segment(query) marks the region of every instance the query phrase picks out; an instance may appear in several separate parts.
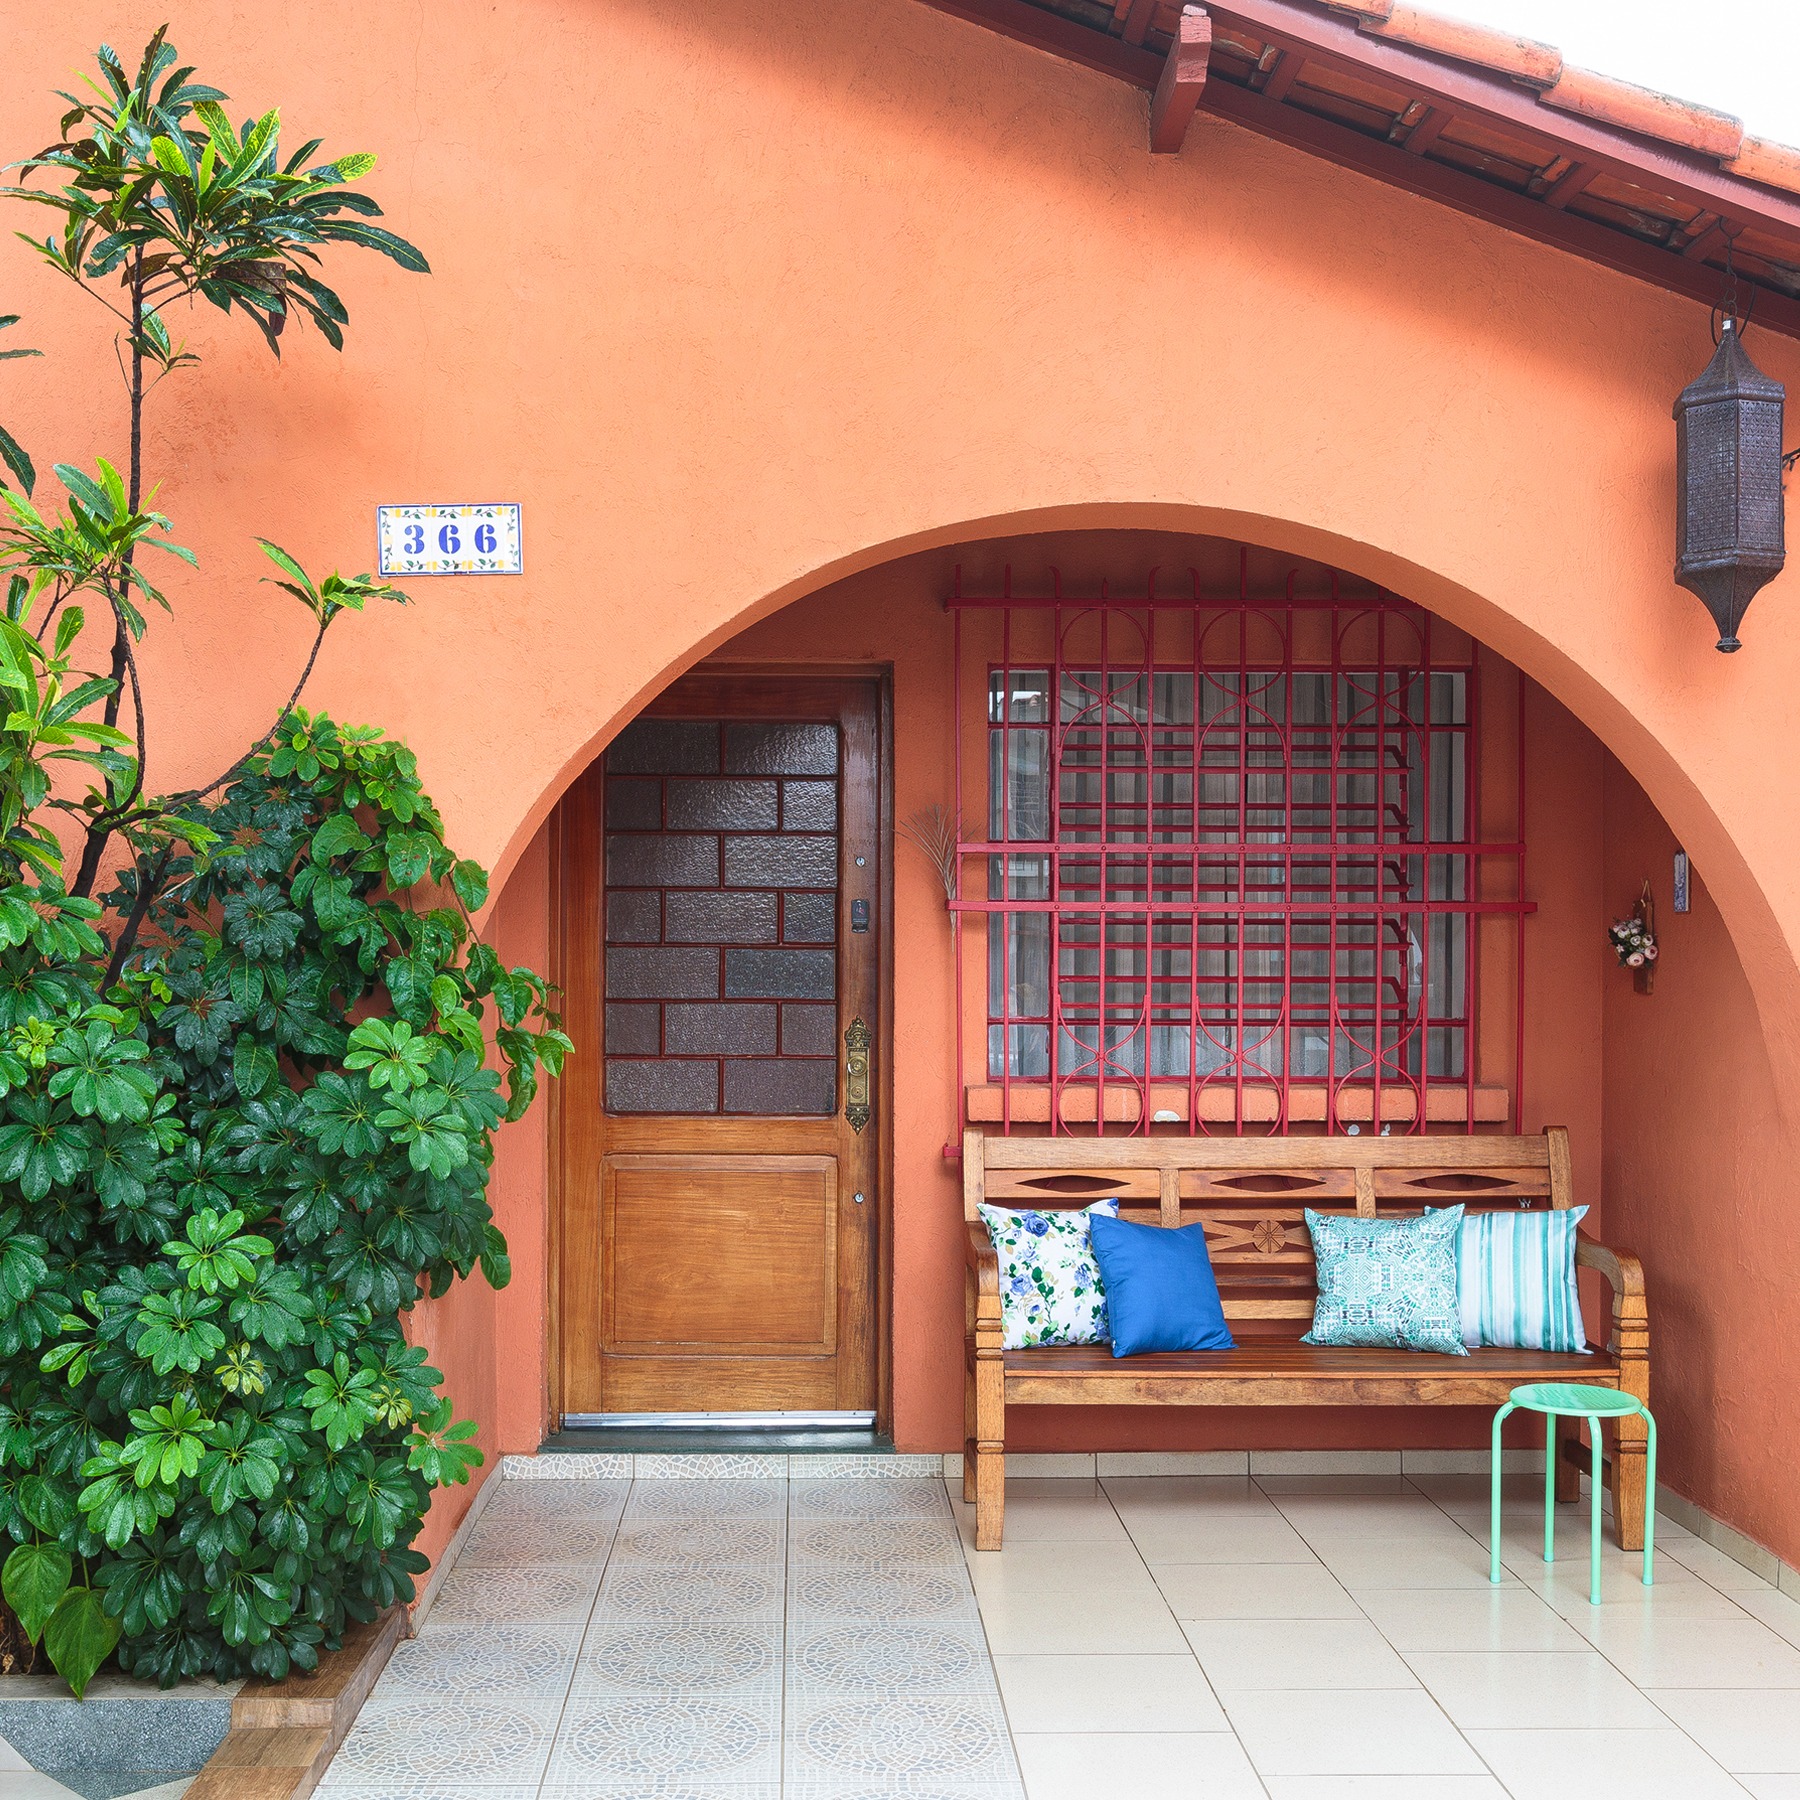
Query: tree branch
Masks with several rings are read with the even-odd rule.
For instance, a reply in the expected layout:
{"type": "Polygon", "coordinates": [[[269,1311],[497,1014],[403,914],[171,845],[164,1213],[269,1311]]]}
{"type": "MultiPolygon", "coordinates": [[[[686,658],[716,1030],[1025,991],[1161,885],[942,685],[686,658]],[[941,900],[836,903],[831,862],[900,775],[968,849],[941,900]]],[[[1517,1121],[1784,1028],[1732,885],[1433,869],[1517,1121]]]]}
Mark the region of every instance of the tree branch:
{"type": "Polygon", "coordinates": [[[102,985],[103,992],[117,981],[125,960],[134,944],[173,856],[174,844],[165,845],[153,868],[147,867],[144,859],[139,859],[139,888],[131,911],[113,948],[102,985]]]}
{"type": "Polygon", "coordinates": [[[319,626],[308,659],[292,692],[273,723],[225,773],[205,787],[172,797],[185,802],[193,802],[204,798],[229,782],[245,768],[253,757],[262,750],[297,704],[316,662],[330,621],[323,621],[319,626]]]}

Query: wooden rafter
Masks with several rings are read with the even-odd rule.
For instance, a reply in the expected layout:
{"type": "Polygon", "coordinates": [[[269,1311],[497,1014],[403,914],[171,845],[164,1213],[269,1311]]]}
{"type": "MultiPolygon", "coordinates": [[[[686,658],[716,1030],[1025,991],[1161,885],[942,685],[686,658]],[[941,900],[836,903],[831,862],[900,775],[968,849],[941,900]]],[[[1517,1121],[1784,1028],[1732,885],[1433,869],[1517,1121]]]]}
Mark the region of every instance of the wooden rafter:
{"type": "Polygon", "coordinates": [[[1186,5],[1150,103],[1150,148],[1154,154],[1179,153],[1194,113],[1205,87],[1211,46],[1211,21],[1202,7],[1186,5]]]}
{"type": "MultiPolygon", "coordinates": [[[[1200,91],[1198,105],[1251,129],[1578,255],[1708,303],[1716,299],[1720,272],[1705,260],[1745,227],[1775,242],[1776,264],[1800,265],[1800,197],[1731,174],[1709,157],[1570,112],[1543,107],[1529,88],[1498,74],[1367,32],[1302,0],[1207,0],[1214,33],[1262,46],[1260,89],[1215,69],[1200,91]],[[1333,73],[1383,85],[1409,97],[1404,129],[1383,140],[1287,99],[1304,65],[1329,84],[1333,73]],[[1435,152],[1443,128],[1462,119],[1541,148],[1543,173],[1527,193],[1454,165],[1435,152]],[[1662,245],[1569,207],[1600,176],[1652,194],[1692,222],[1662,245]]],[[[1168,58],[1025,0],[925,0],[936,7],[1154,93],[1175,61],[1168,58]]],[[[1752,277],[1758,296],[1758,324],[1800,338],[1800,300],[1771,281],[1752,277]]],[[[1115,20],[1139,17],[1137,0],[1114,6],[1115,20]]]]}
{"type": "MultiPolygon", "coordinates": [[[[1718,300],[1722,280],[1715,269],[1581,216],[1544,207],[1542,203],[1428,157],[1410,157],[1402,147],[1342,127],[1294,107],[1275,104],[1246,87],[1216,79],[1209,83],[1200,103],[1207,111],[1341,165],[1421,194],[1515,232],[1711,305],[1718,300]]],[[[1800,337],[1800,300],[1766,287],[1757,288],[1756,323],[1791,337],[1800,337]]]]}

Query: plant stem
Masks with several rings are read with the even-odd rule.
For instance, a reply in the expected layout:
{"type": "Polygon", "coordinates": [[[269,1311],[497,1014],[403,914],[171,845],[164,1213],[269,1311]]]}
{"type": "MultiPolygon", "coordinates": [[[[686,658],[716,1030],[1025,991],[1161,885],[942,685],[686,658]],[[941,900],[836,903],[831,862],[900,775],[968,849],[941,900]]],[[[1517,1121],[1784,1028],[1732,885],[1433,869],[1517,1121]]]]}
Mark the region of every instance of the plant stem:
{"type": "MultiPolygon", "coordinates": [[[[138,510],[142,489],[142,421],[144,394],[141,337],[144,313],[145,281],[142,268],[143,249],[135,251],[131,280],[128,507],[134,513],[138,510]]],[[[146,751],[145,722],[124,606],[128,585],[122,576],[118,592],[109,592],[115,623],[110,675],[114,686],[104,705],[103,718],[107,726],[116,726],[129,671],[133,694],[138,756],[132,799],[142,789],[146,751]]],[[[111,807],[97,815],[86,833],[81,860],[71,892],[82,897],[90,896],[99,872],[101,858],[120,811],[111,807]]],[[[135,544],[127,550],[125,561],[128,568],[135,556],[135,544]]]]}
{"type": "Polygon", "coordinates": [[[176,797],[185,803],[202,799],[230,781],[262,750],[297,704],[316,662],[328,625],[322,622],[319,627],[306,663],[288,699],[282,707],[275,721],[225,773],[203,788],[186,792],[176,797]]]}
{"type": "Polygon", "coordinates": [[[174,844],[165,845],[152,870],[144,857],[138,860],[139,888],[131,911],[114,945],[102,985],[103,993],[116,982],[163,880],[174,851],[174,844]]]}

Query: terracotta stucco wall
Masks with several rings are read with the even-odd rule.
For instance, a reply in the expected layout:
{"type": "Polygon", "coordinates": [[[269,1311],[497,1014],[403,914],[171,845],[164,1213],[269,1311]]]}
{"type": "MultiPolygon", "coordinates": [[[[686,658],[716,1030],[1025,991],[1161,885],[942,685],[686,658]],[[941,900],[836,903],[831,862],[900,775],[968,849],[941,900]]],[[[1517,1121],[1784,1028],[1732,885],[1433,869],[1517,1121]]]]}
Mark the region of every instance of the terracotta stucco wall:
{"type": "Polygon", "coordinates": [[[1660,1425],[1667,1478],[1680,1492],[1795,1563],[1800,1563],[1800,1508],[1792,1476],[1800,1433],[1800,1400],[1792,1365],[1800,1234],[1796,1221],[1795,1141],[1758,1024],[1753,988],[1702,872],[1696,870],[1688,915],[1672,911],[1672,859],[1678,841],[1632,777],[1609,757],[1605,785],[1605,872],[1609,918],[1626,914],[1647,877],[1653,886],[1660,951],[1653,994],[1643,997],[1617,966],[1607,969],[1604,987],[1604,1186],[1607,1221],[1615,1237],[1643,1257],[1652,1310],[1652,1403],[1660,1425]]]}
{"type": "MultiPolygon", "coordinates": [[[[346,622],[322,656],[312,698],[409,738],[465,852],[511,869],[565,786],[650,692],[763,614],[895,554],[1006,530],[1131,526],[1243,537],[1378,578],[1480,635],[1596,731],[1693,851],[1743,969],[1769,1061],[1765,1134],[1800,1105],[1800,816],[1787,795],[1799,741],[1800,627],[1792,572],[1756,602],[1738,658],[1716,657],[1697,605],[1670,585],[1671,399],[1709,351],[1704,309],[1201,117],[1179,159],[1144,153],[1144,96],[903,0],[853,0],[805,11],[730,0],[675,17],[649,0],[248,9],[219,0],[74,0],[50,9],[7,0],[0,112],[16,154],[51,135],[61,87],[102,37],[131,48],[161,21],[242,111],[280,101],[291,132],[383,154],[373,187],[437,272],[410,278],[369,257],[331,259],[353,317],[343,356],[297,333],[276,368],[251,333],[204,310],[176,323],[211,360],[160,395],[147,447],[167,507],[203,560],[146,654],[154,785],[210,776],[265,722],[304,650],[305,619],[260,587],[251,534],[271,535],[319,566],[367,567],[378,500],[523,499],[527,576],[417,584],[420,606],[346,622]]],[[[5,367],[5,418],[48,462],[120,449],[107,327],[8,238],[0,247],[0,292],[50,358],[5,367]]],[[[1779,1335],[1726,1365],[1724,1410],[1800,1387],[1800,1351],[1779,1335]]],[[[1780,1507],[1761,1449],[1721,1439],[1716,1486],[1746,1525],[1780,1507]]],[[[1800,380],[1796,347],[1754,332],[1751,347],[1772,374],[1800,380]]],[[[1715,1120],[1686,1111],[1668,1126],[1700,1168],[1715,1120]]],[[[1725,1291],[1709,1296],[1714,1329],[1744,1330],[1725,1291]]]]}

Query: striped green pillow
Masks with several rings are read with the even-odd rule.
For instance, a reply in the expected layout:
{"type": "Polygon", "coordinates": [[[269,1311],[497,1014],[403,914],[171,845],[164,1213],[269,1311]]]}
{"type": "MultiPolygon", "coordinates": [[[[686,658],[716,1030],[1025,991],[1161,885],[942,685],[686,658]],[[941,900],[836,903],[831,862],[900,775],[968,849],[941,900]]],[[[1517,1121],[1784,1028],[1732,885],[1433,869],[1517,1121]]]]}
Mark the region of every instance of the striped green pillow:
{"type": "Polygon", "coordinates": [[[1585,1353],[1587,1348],[1576,1283],[1575,1252],[1577,1229],[1588,1208],[1578,1207],[1564,1210],[1464,1212],[1458,1249],[1458,1290],[1463,1341],[1468,1345],[1585,1353]]]}

